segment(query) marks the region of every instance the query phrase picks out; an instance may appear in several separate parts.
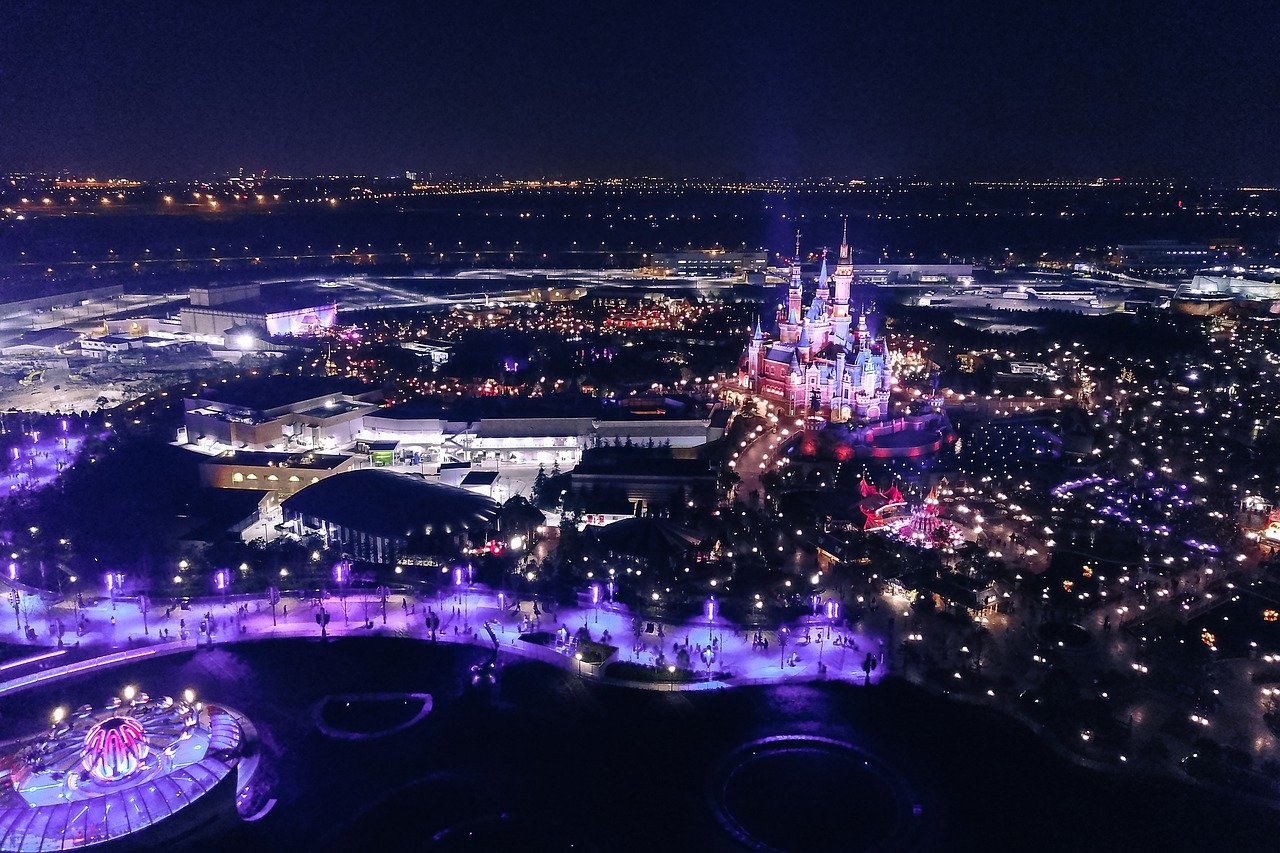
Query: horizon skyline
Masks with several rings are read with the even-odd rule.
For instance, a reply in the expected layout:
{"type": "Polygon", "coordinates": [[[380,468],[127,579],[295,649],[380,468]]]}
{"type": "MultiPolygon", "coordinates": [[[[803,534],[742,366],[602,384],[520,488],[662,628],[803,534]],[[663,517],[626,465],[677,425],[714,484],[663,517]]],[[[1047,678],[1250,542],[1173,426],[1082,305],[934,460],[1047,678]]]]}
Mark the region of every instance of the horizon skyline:
{"type": "Polygon", "coordinates": [[[41,179],[110,182],[135,182],[139,185],[248,178],[285,181],[353,179],[435,181],[502,181],[522,183],[551,182],[558,184],[573,182],[647,181],[672,183],[691,182],[714,182],[727,184],[745,182],[789,184],[816,183],[859,185],[908,181],[924,186],[973,186],[1084,187],[1160,185],[1267,191],[1280,191],[1280,182],[1252,182],[1245,180],[1174,175],[1022,175],[1003,178],[987,177],[960,178],[909,173],[879,174],[872,176],[833,173],[749,174],[735,172],[690,174],[622,173],[583,174],[562,172],[532,174],[528,173],[440,171],[409,168],[396,172],[322,170],[315,173],[279,173],[266,169],[246,169],[237,167],[208,174],[173,174],[141,175],[90,169],[59,168],[55,169],[0,170],[0,179],[41,179]]]}

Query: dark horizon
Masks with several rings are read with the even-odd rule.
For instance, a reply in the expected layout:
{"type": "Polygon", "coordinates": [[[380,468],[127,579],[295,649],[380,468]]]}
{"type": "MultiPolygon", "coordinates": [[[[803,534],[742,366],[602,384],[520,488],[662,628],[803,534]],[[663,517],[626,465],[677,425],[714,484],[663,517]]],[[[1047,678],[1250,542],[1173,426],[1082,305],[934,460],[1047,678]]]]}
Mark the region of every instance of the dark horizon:
{"type": "Polygon", "coordinates": [[[815,3],[799,11],[762,4],[658,4],[621,8],[562,3],[510,8],[502,4],[387,4],[374,13],[350,3],[236,4],[57,7],[37,2],[12,3],[0,15],[0,30],[10,35],[0,65],[0,104],[8,123],[0,144],[0,171],[126,175],[146,179],[252,171],[283,175],[439,173],[590,177],[641,175],[922,175],[937,180],[998,180],[1060,175],[1270,183],[1280,179],[1273,143],[1279,129],[1280,78],[1269,58],[1280,30],[1280,6],[1258,2],[1237,3],[1231,13],[1191,3],[1008,4],[991,1],[960,6],[815,3]]]}

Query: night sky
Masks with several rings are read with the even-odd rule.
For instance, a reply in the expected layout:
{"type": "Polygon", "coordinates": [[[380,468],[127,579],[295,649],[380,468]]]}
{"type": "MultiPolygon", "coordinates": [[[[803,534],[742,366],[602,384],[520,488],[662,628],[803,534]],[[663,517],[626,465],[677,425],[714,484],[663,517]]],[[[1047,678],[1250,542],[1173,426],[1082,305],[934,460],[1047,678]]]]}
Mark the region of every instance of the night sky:
{"type": "Polygon", "coordinates": [[[196,177],[243,168],[280,174],[499,173],[515,177],[640,175],[687,176],[917,175],[938,179],[1122,176],[1280,181],[1280,4],[1272,0],[1090,0],[818,2],[485,2],[70,2],[7,0],[0,9],[0,171],[58,171],[146,177],[196,177]]]}

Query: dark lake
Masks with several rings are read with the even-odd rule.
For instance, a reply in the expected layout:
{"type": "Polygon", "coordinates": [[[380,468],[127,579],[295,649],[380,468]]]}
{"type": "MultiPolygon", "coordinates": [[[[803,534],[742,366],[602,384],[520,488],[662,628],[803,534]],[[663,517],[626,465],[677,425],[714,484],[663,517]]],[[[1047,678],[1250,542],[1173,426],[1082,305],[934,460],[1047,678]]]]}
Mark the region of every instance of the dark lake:
{"type": "Polygon", "coordinates": [[[1018,724],[992,712],[924,694],[909,685],[890,682],[866,689],[840,684],[740,688],[698,693],[647,692],[590,684],[549,665],[503,658],[493,687],[472,688],[470,666],[485,657],[479,649],[370,637],[322,644],[309,640],[233,645],[96,673],[0,700],[0,729],[7,738],[40,728],[56,705],[101,704],[128,683],[157,696],[194,688],[206,701],[224,703],[250,716],[260,732],[279,802],[260,822],[219,821],[194,829],[177,849],[380,850],[735,850],[744,838],[777,848],[810,850],[1270,850],[1280,828],[1280,813],[1229,799],[1174,779],[1098,773],[1061,760],[1018,724]],[[312,712],[326,695],[375,692],[430,693],[435,707],[422,721],[399,733],[372,740],[338,740],[319,733],[312,712]]]}

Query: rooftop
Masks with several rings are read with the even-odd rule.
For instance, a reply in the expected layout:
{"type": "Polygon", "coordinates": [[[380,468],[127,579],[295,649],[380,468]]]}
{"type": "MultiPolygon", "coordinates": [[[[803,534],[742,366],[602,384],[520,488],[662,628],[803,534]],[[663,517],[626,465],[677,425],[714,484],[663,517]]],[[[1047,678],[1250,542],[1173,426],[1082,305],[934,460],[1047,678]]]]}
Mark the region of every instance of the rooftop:
{"type": "Polygon", "coordinates": [[[199,399],[260,411],[270,410],[332,394],[342,393],[353,394],[369,393],[375,389],[360,383],[341,378],[275,375],[250,377],[208,387],[200,393],[199,399]]]}
{"type": "Polygon", "coordinates": [[[454,533],[485,526],[497,518],[498,505],[490,498],[456,487],[429,481],[420,475],[374,468],[350,471],[334,475],[308,486],[284,501],[283,508],[288,512],[319,519],[356,531],[392,539],[403,539],[415,534],[454,533]]]}
{"type": "Polygon", "coordinates": [[[351,457],[339,454],[305,453],[292,453],[234,450],[224,454],[203,460],[203,464],[247,466],[252,467],[281,467],[323,470],[330,470],[339,466],[351,457]]]}

